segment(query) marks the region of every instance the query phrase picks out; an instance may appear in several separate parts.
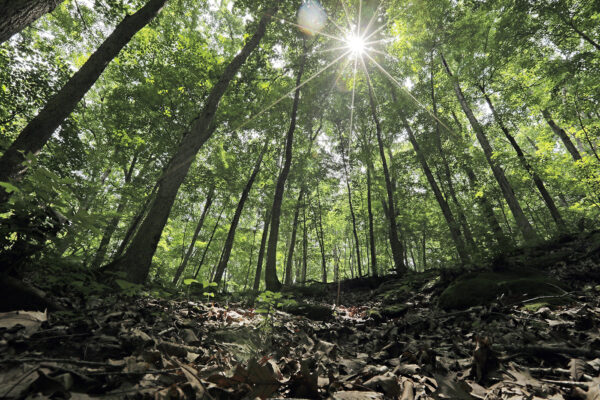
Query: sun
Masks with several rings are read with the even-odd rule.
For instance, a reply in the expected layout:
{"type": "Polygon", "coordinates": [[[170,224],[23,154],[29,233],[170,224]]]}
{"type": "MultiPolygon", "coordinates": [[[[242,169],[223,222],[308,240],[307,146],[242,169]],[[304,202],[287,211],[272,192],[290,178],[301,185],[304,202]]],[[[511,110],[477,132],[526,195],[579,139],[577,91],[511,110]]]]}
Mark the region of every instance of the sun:
{"type": "Polygon", "coordinates": [[[351,54],[355,56],[359,56],[363,54],[366,50],[366,46],[364,38],[354,33],[352,33],[346,37],[345,41],[347,47],[351,54]]]}

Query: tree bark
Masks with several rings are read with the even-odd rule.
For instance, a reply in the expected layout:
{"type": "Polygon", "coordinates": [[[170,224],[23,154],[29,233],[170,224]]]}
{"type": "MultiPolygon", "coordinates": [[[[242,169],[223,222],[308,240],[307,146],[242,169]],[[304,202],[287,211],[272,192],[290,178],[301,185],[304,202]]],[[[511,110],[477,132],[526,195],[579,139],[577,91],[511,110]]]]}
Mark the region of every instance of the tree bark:
{"type": "MultiPolygon", "coordinates": [[[[253,230],[253,237],[250,252],[248,264],[246,274],[243,291],[246,291],[248,284],[249,277],[252,263],[253,253],[256,237],[257,227],[253,230]]],[[[257,224],[258,226],[258,221],[257,224]]]]}
{"type": "MultiPolygon", "coordinates": [[[[469,248],[475,249],[476,245],[469,225],[462,206],[457,197],[448,160],[442,146],[442,142],[440,124],[438,119],[437,106],[437,100],[435,90],[433,68],[431,68],[430,80],[432,101],[433,109],[433,113],[436,119],[435,124],[436,135],[434,141],[442,162],[443,170],[448,187],[448,191],[457,211],[458,220],[462,228],[462,232],[466,243],[469,248]]],[[[433,55],[432,57],[432,64],[433,62],[433,55]]]]}
{"type": "Polygon", "coordinates": [[[279,235],[279,229],[281,212],[281,208],[286,181],[291,167],[293,143],[300,93],[300,84],[304,69],[306,58],[306,45],[304,42],[303,47],[303,52],[296,78],[296,86],[291,113],[291,119],[289,128],[286,137],[285,158],[283,167],[278,177],[276,185],[271,213],[271,226],[268,241],[266,262],[265,269],[265,279],[266,289],[272,291],[279,291],[282,286],[277,276],[276,267],[277,259],[277,246],[279,235]]]}
{"type": "Polygon", "coordinates": [[[568,152],[570,153],[574,161],[578,161],[582,159],[581,155],[571,140],[566,132],[559,126],[556,123],[553,119],[550,113],[547,109],[543,109],[542,114],[544,118],[552,129],[555,134],[560,138],[568,152]]]}
{"type": "Polygon", "coordinates": [[[284,284],[288,286],[292,285],[292,267],[294,250],[296,242],[298,220],[299,216],[300,205],[304,194],[304,187],[302,187],[299,194],[295,209],[292,227],[292,230],[286,265],[285,271],[284,284]]]}
{"type": "Polygon", "coordinates": [[[25,28],[47,13],[52,12],[58,5],[65,0],[0,0],[0,44],[6,41],[12,36],[25,28]]]}
{"type": "Polygon", "coordinates": [[[306,195],[303,199],[303,240],[302,247],[303,251],[302,262],[302,269],[300,277],[300,281],[303,286],[306,281],[307,269],[307,265],[308,243],[308,235],[306,221],[306,195]]]}
{"type": "Polygon", "coordinates": [[[212,184],[207,195],[201,216],[195,228],[194,232],[187,250],[182,261],[179,266],[174,276],[173,280],[173,284],[177,284],[179,279],[185,270],[186,267],[194,250],[195,244],[202,228],[204,223],[205,218],[212,204],[214,192],[215,189],[214,184],[212,184]]]}
{"type": "Polygon", "coordinates": [[[360,251],[360,245],[356,225],[356,217],[354,211],[352,200],[352,193],[350,183],[350,178],[347,165],[342,135],[340,130],[339,132],[342,162],[344,171],[347,191],[348,196],[348,200],[352,223],[353,232],[353,236],[355,241],[355,248],[357,260],[357,268],[358,276],[361,277],[362,275],[362,265],[360,251]]]}
{"type": "Polygon", "coordinates": [[[504,197],[523,236],[526,241],[533,241],[538,239],[537,235],[524,213],[509,182],[500,166],[493,160],[493,151],[488,139],[471,109],[468,105],[461,89],[458,81],[453,75],[442,53],[440,53],[443,65],[448,76],[452,82],[454,87],[455,93],[464,112],[468,119],[484,152],[486,159],[499,185],[504,197]]]}
{"type": "Polygon", "coordinates": [[[271,219],[270,216],[270,209],[265,211],[265,219],[257,261],[257,265],[253,287],[253,291],[258,291],[260,287],[260,283],[262,271],[262,267],[265,249],[266,244],[269,231],[269,227],[271,219]]]}
{"type": "Polygon", "coordinates": [[[399,240],[396,222],[396,216],[393,195],[393,189],[387,164],[383,144],[381,129],[381,125],[377,114],[373,91],[370,80],[367,80],[370,106],[372,117],[375,123],[377,140],[378,144],[379,152],[381,158],[385,181],[388,201],[388,210],[387,214],[389,222],[389,240],[396,272],[400,275],[406,273],[406,266],[403,260],[403,246],[399,240]]]}
{"type": "Polygon", "coordinates": [[[319,186],[317,183],[317,195],[318,215],[315,219],[315,229],[320,249],[322,265],[322,283],[327,283],[327,270],[325,252],[324,234],[323,230],[322,221],[322,212],[320,200],[320,193],[319,186]]]}
{"type": "Polygon", "coordinates": [[[226,207],[226,204],[224,204],[220,212],[216,222],[211,233],[209,240],[204,250],[201,258],[195,271],[193,278],[196,279],[200,271],[213,239],[217,229],[218,229],[219,223],[223,215],[223,213],[226,207]]]}
{"type": "MultiPolygon", "coordinates": [[[[91,264],[91,268],[96,268],[101,265],[105,257],[111,239],[117,227],[123,212],[127,203],[125,196],[122,194],[115,214],[109,221],[104,230],[99,247],[91,264]]],[[[126,187],[130,182],[137,160],[137,154],[133,158],[129,168],[125,171],[124,184],[126,187]]]]}
{"type": "Polygon", "coordinates": [[[372,269],[373,276],[378,277],[377,258],[375,241],[374,230],[374,223],[373,218],[372,205],[371,172],[369,166],[367,166],[367,204],[368,212],[369,234],[370,253],[372,269]]]}
{"type": "Polygon", "coordinates": [[[247,198],[260,169],[264,155],[268,147],[268,141],[266,141],[255,164],[252,173],[243,190],[235,212],[233,217],[225,243],[222,258],[218,265],[213,281],[219,284],[226,269],[230,256],[233,245],[238,224],[247,198]]]}
{"type": "MultiPolygon", "coordinates": [[[[19,180],[26,171],[27,166],[23,164],[26,155],[31,153],[37,155],[63,121],[68,117],[78,103],[97,80],[109,63],[131,39],[134,35],[151,21],[156,16],[167,0],[149,0],[144,6],[133,15],[125,17],[108,37],[83,65],[54,96],[50,98],[44,108],[26,126],[15,140],[0,158],[0,181],[19,180]]],[[[9,198],[4,189],[0,189],[0,203],[4,202],[9,198]]]]}
{"type": "Polygon", "coordinates": [[[401,115],[402,120],[409,137],[409,139],[415,151],[417,158],[430,185],[437,201],[441,209],[447,224],[449,228],[452,239],[455,245],[461,261],[463,264],[469,262],[469,256],[458,225],[445,198],[444,198],[428,164],[425,158],[410,126],[404,115],[401,115]]]}
{"type": "Polygon", "coordinates": [[[184,134],[177,150],[160,180],[157,196],[132,243],[122,259],[118,262],[120,267],[127,272],[127,279],[133,282],[141,283],[146,280],[150,267],[152,259],[179,189],[185,178],[189,169],[193,162],[197,153],[206,141],[210,138],[216,127],[213,123],[220,101],[231,81],[265,34],[267,25],[276,10],[272,9],[266,12],[260,20],[256,31],[240,51],[227,66],[219,79],[213,87],[205,102],[205,106],[199,115],[195,118],[189,131],[184,134]]]}
{"type": "Polygon", "coordinates": [[[495,119],[502,131],[504,135],[508,140],[515,151],[521,164],[531,177],[535,184],[540,194],[559,230],[564,231],[566,230],[566,225],[554,201],[547,190],[542,180],[530,164],[517,141],[509,131],[501,117],[496,110],[490,98],[486,92],[483,86],[479,85],[479,88],[492,112],[495,119]]]}

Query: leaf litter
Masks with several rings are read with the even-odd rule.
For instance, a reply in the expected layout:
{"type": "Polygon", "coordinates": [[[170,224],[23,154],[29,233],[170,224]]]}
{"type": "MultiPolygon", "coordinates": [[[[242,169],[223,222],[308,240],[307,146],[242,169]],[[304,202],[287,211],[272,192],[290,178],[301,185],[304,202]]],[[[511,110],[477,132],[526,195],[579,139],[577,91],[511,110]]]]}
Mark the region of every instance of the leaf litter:
{"type": "Polygon", "coordinates": [[[333,306],[337,293],[336,285],[322,285],[312,300],[306,291],[294,294],[307,304],[320,305],[318,318],[311,319],[310,306],[298,313],[273,310],[267,325],[248,299],[235,303],[224,298],[211,303],[187,299],[164,299],[115,295],[83,300],[71,308],[79,310],[44,313],[25,311],[0,314],[0,398],[141,399],[184,399],[325,398],[345,400],[364,399],[573,399],[600,400],[600,290],[585,277],[583,264],[597,273],[599,265],[588,258],[575,265],[557,262],[550,271],[571,281],[568,303],[530,307],[528,299],[508,302],[501,299],[462,310],[443,310],[436,305],[445,284],[434,273],[410,274],[401,279],[356,280],[344,285],[341,305],[333,306]],[[331,316],[323,319],[323,309],[330,309],[331,316]]]}

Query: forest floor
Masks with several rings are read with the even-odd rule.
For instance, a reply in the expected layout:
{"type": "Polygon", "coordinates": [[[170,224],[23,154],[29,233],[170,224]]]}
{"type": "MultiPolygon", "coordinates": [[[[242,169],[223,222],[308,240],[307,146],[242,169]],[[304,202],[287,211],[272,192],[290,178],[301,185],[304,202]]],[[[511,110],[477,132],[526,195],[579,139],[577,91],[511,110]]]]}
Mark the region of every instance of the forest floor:
{"type": "Polygon", "coordinates": [[[110,399],[133,398],[164,399],[321,398],[346,399],[600,399],[600,280],[600,233],[596,232],[497,257],[484,274],[471,273],[456,280],[433,273],[411,273],[401,279],[391,277],[348,281],[340,286],[341,304],[334,307],[338,285],[314,285],[308,289],[285,292],[299,303],[272,309],[282,299],[262,298],[262,303],[248,300],[188,298],[168,299],[137,295],[90,296],[78,299],[57,299],[72,307],[69,311],[51,312],[24,311],[0,314],[0,398],[30,398],[110,399]],[[544,294],[519,293],[523,277],[531,278],[531,267],[537,267],[561,283],[561,287],[547,282],[538,285],[555,286],[556,291],[544,294]],[[476,292],[484,285],[485,295],[469,297],[472,304],[460,304],[460,309],[446,310],[451,290],[469,290],[470,283],[476,292]],[[512,271],[501,285],[498,279],[507,270],[512,271]],[[490,281],[500,289],[491,297],[490,281]]]}

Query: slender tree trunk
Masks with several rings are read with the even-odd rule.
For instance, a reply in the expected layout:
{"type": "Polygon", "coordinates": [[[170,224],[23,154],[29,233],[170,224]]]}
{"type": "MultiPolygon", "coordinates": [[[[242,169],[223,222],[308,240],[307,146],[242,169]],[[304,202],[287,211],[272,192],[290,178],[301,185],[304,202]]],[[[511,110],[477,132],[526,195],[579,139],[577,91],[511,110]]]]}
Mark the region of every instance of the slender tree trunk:
{"type": "MultiPolygon", "coordinates": [[[[434,141],[442,162],[443,170],[448,187],[448,191],[457,211],[458,220],[462,228],[462,232],[464,236],[467,246],[472,249],[476,249],[476,245],[473,236],[462,206],[458,199],[452,178],[448,160],[442,146],[442,142],[440,124],[438,119],[437,106],[437,101],[434,82],[433,68],[431,68],[430,80],[432,101],[433,109],[433,113],[436,119],[435,124],[436,133],[434,141]]],[[[432,64],[433,62],[433,55],[432,57],[432,64]]]]}
{"type": "Polygon", "coordinates": [[[321,216],[322,212],[320,200],[320,196],[319,185],[317,185],[317,196],[318,214],[315,218],[315,229],[320,249],[322,265],[322,283],[327,283],[327,270],[325,252],[324,234],[323,229],[321,216]]]}
{"type": "Polygon", "coordinates": [[[447,74],[453,83],[455,92],[461,106],[470,123],[483,150],[487,161],[499,185],[505,199],[525,240],[528,241],[536,240],[538,237],[536,233],[523,212],[514,192],[501,167],[497,164],[493,158],[493,151],[488,139],[481,126],[468,105],[460,87],[458,80],[454,77],[443,55],[440,53],[442,62],[447,74]]]}
{"type": "Polygon", "coordinates": [[[215,130],[214,119],[220,101],[232,80],[243,64],[257,46],[265,33],[267,25],[276,10],[272,9],[266,12],[260,20],[256,31],[240,51],[225,68],[223,73],[212,89],[205,102],[205,106],[199,115],[194,119],[190,130],[184,134],[177,150],[160,180],[157,197],[123,258],[118,262],[118,266],[127,272],[127,280],[140,283],[146,280],[154,253],[178,192],[197,153],[215,130]]]}
{"type": "Polygon", "coordinates": [[[266,141],[256,162],[250,177],[245,186],[242,193],[232,220],[225,243],[222,257],[215,274],[213,281],[219,284],[225,271],[229,260],[235,237],[236,230],[247,198],[260,169],[264,155],[268,147],[268,141],[266,141]]]}
{"type": "Polygon", "coordinates": [[[213,183],[210,188],[207,196],[205,202],[201,216],[195,229],[189,245],[187,250],[174,276],[173,280],[173,284],[177,284],[179,279],[185,270],[186,267],[194,250],[196,241],[203,226],[205,218],[211,206],[213,200],[214,190],[215,188],[213,183]]]}
{"type": "Polygon", "coordinates": [[[269,231],[269,227],[271,219],[270,216],[270,209],[265,210],[265,217],[263,230],[261,240],[258,256],[254,282],[253,285],[253,290],[258,291],[260,287],[260,282],[262,271],[262,267],[265,249],[266,244],[269,231]]]}
{"type": "Polygon", "coordinates": [[[422,151],[406,118],[401,114],[402,120],[409,137],[409,139],[415,151],[418,160],[431,187],[435,197],[441,209],[450,231],[451,236],[453,240],[462,263],[467,263],[469,260],[469,256],[461,234],[459,226],[455,219],[447,202],[443,196],[422,151]]]}
{"type": "Polygon", "coordinates": [[[397,274],[402,274],[406,272],[406,267],[403,260],[403,250],[401,242],[399,241],[396,220],[395,222],[396,216],[393,195],[393,189],[387,164],[382,140],[381,125],[378,117],[372,88],[370,80],[367,79],[370,105],[372,116],[376,126],[376,133],[379,151],[382,163],[387,193],[388,203],[389,237],[390,246],[392,251],[394,266],[397,274]]]}
{"type": "Polygon", "coordinates": [[[555,134],[560,138],[568,152],[570,153],[574,161],[578,161],[582,159],[581,155],[571,140],[566,132],[559,126],[556,123],[553,119],[550,113],[547,109],[542,110],[542,114],[544,118],[555,134]]]}
{"type": "MultiPolygon", "coordinates": [[[[125,17],[108,37],[83,65],[54,96],[49,99],[46,105],[27,125],[0,158],[0,181],[19,180],[26,171],[27,166],[23,164],[28,153],[38,154],[59,126],[70,114],[78,103],[96,81],[110,62],[131,39],[137,32],[145,26],[156,16],[167,0],[149,0],[144,6],[133,15],[125,17]]],[[[0,189],[0,203],[4,202],[8,197],[5,191],[0,189]]],[[[57,5],[56,0],[52,4],[57,5]]]]}
{"type": "Polygon", "coordinates": [[[490,98],[486,92],[484,86],[478,85],[480,90],[484,97],[497,123],[515,151],[521,164],[531,177],[535,184],[541,196],[558,228],[561,230],[566,230],[566,225],[554,201],[547,190],[542,180],[529,163],[524,154],[521,148],[504,123],[501,117],[496,110],[490,98]]]}
{"type": "Polygon", "coordinates": [[[193,278],[196,279],[200,271],[211,244],[213,240],[215,234],[218,227],[224,211],[226,207],[226,204],[224,204],[220,212],[212,231],[207,244],[203,252],[202,256],[194,273],[194,274],[193,278]]]}
{"type": "Polygon", "coordinates": [[[303,245],[302,268],[300,281],[303,286],[306,282],[307,268],[308,243],[308,236],[306,220],[306,195],[303,199],[303,245]]]}
{"type": "MultiPolygon", "coordinates": [[[[126,198],[122,194],[115,215],[110,220],[104,230],[100,244],[95,256],[91,264],[91,268],[96,268],[101,265],[105,257],[111,239],[118,225],[119,221],[127,203],[126,198]]],[[[130,182],[137,160],[137,155],[133,157],[133,158],[129,168],[125,171],[124,184],[126,187],[130,182]]]]}
{"type": "Polygon", "coordinates": [[[353,233],[354,238],[355,242],[355,248],[357,259],[357,267],[358,277],[362,276],[362,266],[360,252],[360,244],[357,231],[356,224],[356,218],[352,201],[352,193],[350,183],[350,178],[346,162],[344,146],[342,137],[341,132],[339,132],[342,161],[345,177],[347,192],[348,196],[348,200],[352,223],[353,233]]]}
{"type": "Polygon", "coordinates": [[[0,0],[0,44],[7,40],[13,35],[19,32],[47,13],[51,12],[61,3],[65,0],[0,0]]]}
{"type": "Polygon", "coordinates": [[[304,193],[304,186],[300,190],[298,198],[295,209],[292,227],[292,231],[291,235],[290,244],[288,251],[287,261],[285,271],[284,284],[288,286],[292,285],[292,266],[294,250],[296,242],[297,229],[299,214],[300,207],[301,203],[304,193]]]}
{"type": "Polygon", "coordinates": [[[136,231],[150,204],[151,204],[155,197],[156,192],[158,188],[158,183],[154,185],[154,186],[151,192],[147,197],[139,211],[136,215],[131,222],[129,227],[118,249],[113,258],[119,258],[129,243],[130,239],[136,231]]]}
{"type": "Polygon", "coordinates": [[[300,84],[304,69],[306,58],[306,45],[304,42],[303,47],[303,53],[296,78],[296,88],[292,108],[290,125],[286,137],[285,157],[284,164],[277,181],[275,190],[271,215],[271,228],[268,240],[267,254],[265,270],[265,279],[266,289],[272,291],[277,291],[281,288],[281,284],[277,276],[276,267],[277,259],[277,244],[279,236],[279,230],[281,211],[285,186],[286,181],[291,167],[294,133],[296,126],[296,120],[300,94],[300,84]]]}
{"type": "Polygon", "coordinates": [[[256,227],[253,231],[253,236],[252,245],[250,251],[249,259],[246,274],[243,291],[247,289],[250,273],[252,263],[252,259],[255,242],[256,238],[256,234],[258,227],[256,227]]]}

